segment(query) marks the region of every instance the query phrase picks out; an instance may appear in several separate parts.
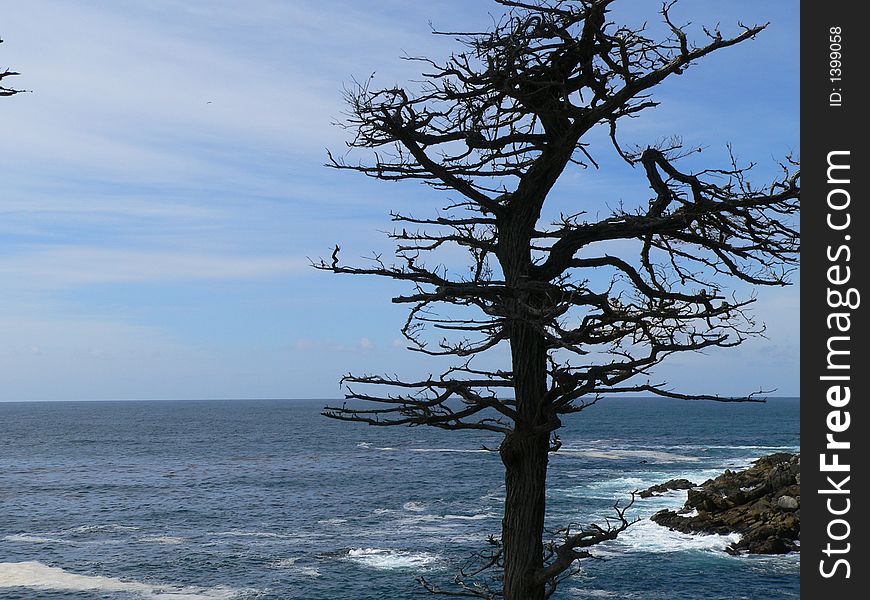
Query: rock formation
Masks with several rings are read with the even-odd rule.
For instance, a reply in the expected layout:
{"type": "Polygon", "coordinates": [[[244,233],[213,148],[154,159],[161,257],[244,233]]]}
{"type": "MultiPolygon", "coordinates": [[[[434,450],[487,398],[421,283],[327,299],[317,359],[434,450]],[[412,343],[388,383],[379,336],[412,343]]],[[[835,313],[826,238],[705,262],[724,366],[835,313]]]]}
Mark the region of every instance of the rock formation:
{"type": "MultiPolygon", "coordinates": [[[[688,488],[688,498],[682,511],[663,510],[650,517],[654,522],[684,533],[728,534],[737,532],[742,535],[741,539],[727,548],[728,553],[779,554],[799,550],[800,524],[800,454],[776,453],[757,460],[751,468],[737,472],[726,470],[724,474],[695,487],[688,488]]],[[[671,489],[687,489],[668,486],[672,481],[641,492],[641,498],[671,489]]]]}
{"type": "Polygon", "coordinates": [[[670,490],[687,490],[695,487],[697,485],[686,479],[672,479],[662,484],[654,485],[645,490],[639,492],[639,498],[647,498],[653,496],[658,496],[663,494],[670,490]]]}

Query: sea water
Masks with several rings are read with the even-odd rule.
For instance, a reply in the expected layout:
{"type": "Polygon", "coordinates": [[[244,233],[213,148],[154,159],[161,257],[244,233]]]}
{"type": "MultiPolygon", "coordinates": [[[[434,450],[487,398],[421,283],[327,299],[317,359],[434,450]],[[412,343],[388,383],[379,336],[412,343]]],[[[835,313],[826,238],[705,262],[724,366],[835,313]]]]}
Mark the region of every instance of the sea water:
{"type": "MultiPolygon", "coordinates": [[[[448,583],[470,553],[485,548],[488,535],[498,534],[504,491],[500,465],[497,434],[440,431],[427,428],[380,428],[330,420],[320,416],[321,401],[210,401],[0,403],[0,599],[227,600],[300,598],[306,600],[428,598],[415,579],[421,575],[436,584],[448,583]]],[[[765,404],[729,404],[658,399],[609,399],[565,419],[562,449],[552,457],[548,493],[548,528],[604,521],[617,500],[624,504],[632,491],[681,476],[699,483],[728,469],[741,469],[765,453],[799,450],[798,399],[773,399],[765,404]]],[[[601,598],[649,600],[766,599],[794,598],[799,596],[799,556],[733,557],[722,551],[736,536],[692,536],[670,531],[647,520],[657,510],[682,506],[687,492],[636,501],[629,514],[642,519],[617,539],[593,550],[602,560],[584,560],[579,574],[561,585],[554,599],[601,598]]]]}

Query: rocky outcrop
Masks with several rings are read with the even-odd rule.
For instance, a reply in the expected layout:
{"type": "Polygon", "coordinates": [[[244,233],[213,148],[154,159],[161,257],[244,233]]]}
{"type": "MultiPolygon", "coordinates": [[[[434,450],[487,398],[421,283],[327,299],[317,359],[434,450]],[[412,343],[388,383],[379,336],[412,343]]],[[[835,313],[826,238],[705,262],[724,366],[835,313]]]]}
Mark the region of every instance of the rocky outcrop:
{"type": "Polygon", "coordinates": [[[696,487],[696,484],[686,479],[672,479],[664,483],[652,486],[638,493],[640,498],[647,498],[653,496],[659,496],[671,490],[686,490],[696,487]]]}
{"type": "Polygon", "coordinates": [[[726,534],[741,533],[741,539],[727,548],[728,553],[779,554],[799,550],[800,522],[800,454],[777,453],[757,460],[751,468],[737,472],[726,470],[724,474],[689,490],[684,509],[680,511],[663,510],[650,517],[654,522],[684,533],[726,534]]]}

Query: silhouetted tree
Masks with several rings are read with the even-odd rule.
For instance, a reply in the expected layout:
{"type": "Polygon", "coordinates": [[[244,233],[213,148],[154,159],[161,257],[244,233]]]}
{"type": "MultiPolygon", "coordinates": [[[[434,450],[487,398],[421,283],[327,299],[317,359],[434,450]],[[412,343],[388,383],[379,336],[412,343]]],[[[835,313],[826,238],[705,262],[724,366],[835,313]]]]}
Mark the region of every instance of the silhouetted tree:
{"type": "Polygon", "coordinates": [[[580,412],[607,394],[644,393],[673,398],[752,402],[760,391],[741,398],[681,394],[649,379],[650,369],[675,353],[736,346],[762,329],[745,310],[754,298],[737,299],[724,288],[731,278],[759,286],[784,286],[799,250],[799,237],[791,218],[798,210],[799,174],[792,158],[783,160],[781,177],[761,188],[750,184],[745,166],[733,158],[724,168],[687,170],[680,161],[699,148],[685,148],[678,139],[630,149],[620,142],[619,123],[657,105],[649,90],[710,54],[757,36],[766,26],[743,26],[731,37],[717,27],[699,29],[697,42],[672,16],[673,1],[661,6],[662,35],[610,22],[606,13],[614,0],[545,1],[494,0],[508,11],[489,31],[434,32],[456,38],[463,48],[442,62],[411,56],[426,69],[416,87],[375,89],[370,80],[347,90],[349,148],[374,150],[360,163],[330,154],[330,165],[382,180],[418,180],[447,193],[449,205],[430,218],[394,213],[397,262],[375,256],[369,266],[348,266],[339,259],[339,247],[316,267],[336,273],[380,276],[410,283],[411,291],[392,300],[412,306],[403,332],[415,352],[462,358],[442,375],[413,380],[370,374],[344,376],[349,403],[324,409],[328,417],[377,425],[427,425],[449,430],[475,429],[503,433],[499,451],[505,470],[506,499],[500,540],[496,538],[483,566],[504,568],[500,586],[473,580],[480,570],[459,574],[455,591],[423,584],[435,593],[512,600],[540,600],[549,596],[593,545],[614,538],[629,525],[623,506],[612,523],[563,532],[554,541],[544,542],[545,488],[549,453],[558,449],[562,415],[580,412]],[[591,217],[604,209],[588,197],[576,197],[573,212],[549,224],[541,222],[542,207],[563,171],[571,165],[598,167],[583,137],[597,126],[607,127],[615,152],[647,180],[651,193],[643,206],[609,208],[606,218],[591,217]],[[452,245],[468,250],[471,270],[455,273],[442,264],[427,264],[423,257],[452,245]],[[510,363],[502,370],[481,369],[470,359],[503,343],[510,345],[510,363]]]}
{"type": "MultiPolygon", "coordinates": [[[[23,90],[19,90],[12,88],[6,87],[3,81],[7,77],[19,75],[20,73],[10,70],[7,68],[0,72],[0,96],[10,96],[21,92],[23,90]]],[[[0,39],[0,44],[2,44],[4,40],[0,39]]]]}

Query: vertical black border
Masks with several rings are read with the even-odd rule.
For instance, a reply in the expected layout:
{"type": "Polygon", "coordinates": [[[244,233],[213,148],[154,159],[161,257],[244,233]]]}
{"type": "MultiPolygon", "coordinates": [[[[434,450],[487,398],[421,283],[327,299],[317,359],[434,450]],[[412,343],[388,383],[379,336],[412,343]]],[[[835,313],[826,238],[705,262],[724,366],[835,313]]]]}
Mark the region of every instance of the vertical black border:
{"type": "MultiPolygon", "coordinates": [[[[868,100],[863,79],[868,70],[865,58],[870,31],[861,14],[867,6],[862,2],[839,0],[828,2],[801,2],[801,153],[802,173],[801,218],[802,240],[801,265],[801,392],[802,470],[801,597],[810,600],[867,598],[870,565],[867,561],[866,498],[859,490],[868,490],[866,458],[870,451],[864,441],[870,434],[866,408],[870,367],[862,346],[869,341],[865,306],[833,308],[828,301],[829,290],[868,292],[865,280],[870,259],[867,240],[870,235],[870,214],[865,181],[869,176],[866,152],[860,131],[867,128],[868,100]],[[840,428],[848,410],[850,422],[847,430],[834,434],[837,441],[850,442],[850,449],[826,450],[829,413],[839,410],[833,425],[840,428]],[[834,371],[828,368],[828,337],[837,335],[850,338],[834,342],[839,349],[849,349],[850,355],[839,355],[838,362],[850,367],[834,371]],[[832,28],[840,27],[842,81],[832,81],[832,54],[832,28]],[[838,383],[850,387],[850,403],[840,407],[830,406],[827,395],[830,386],[838,383]],[[829,330],[829,314],[849,312],[850,332],[829,330]],[[849,183],[833,183],[828,180],[828,156],[835,151],[850,153],[836,155],[835,161],[851,168],[832,171],[833,179],[849,179],[849,183]],[[849,472],[822,472],[821,459],[824,453],[829,464],[837,453],[840,464],[849,464],[849,472]],[[840,265],[833,275],[843,277],[847,265],[850,269],[850,281],[836,286],[828,280],[830,267],[840,265]],[[848,207],[834,212],[828,206],[828,194],[837,188],[847,191],[833,193],[833,204],[843,205],[849,197],[848,207]],[[847,229],[835,230],[828,223],[829,212],[835,225],[843,224],[847,212],[851,223],[847,229]],[[833,488],[827,476],[850,493],[834,494],[824,492],[833,488]],[[850,380],[838,382],[820,379],[827,375],[847,375],[850,380]],[[849,569],[842,562],[830,577],[823,577],[822,569],[830,574],[838,558],[848,561],[849,569]],[[831,514],[826,502],[831,498],[833,510],[850,509],[841,516],[831,514]],[[849,536],[839,541],[830,538],[829,525],[836,518],[849,523],[833,523],[830,531],[836,537],[849,536]],[[829,542],[833,550],[848,552],[826,554],[829,542]],[[831,260],[842,246],[850,247],[831,260]],[[840,103],[831,93],[842,94],[840,103]]],[[[870,294],[860,301],[870,303],[870,294]]]]}

